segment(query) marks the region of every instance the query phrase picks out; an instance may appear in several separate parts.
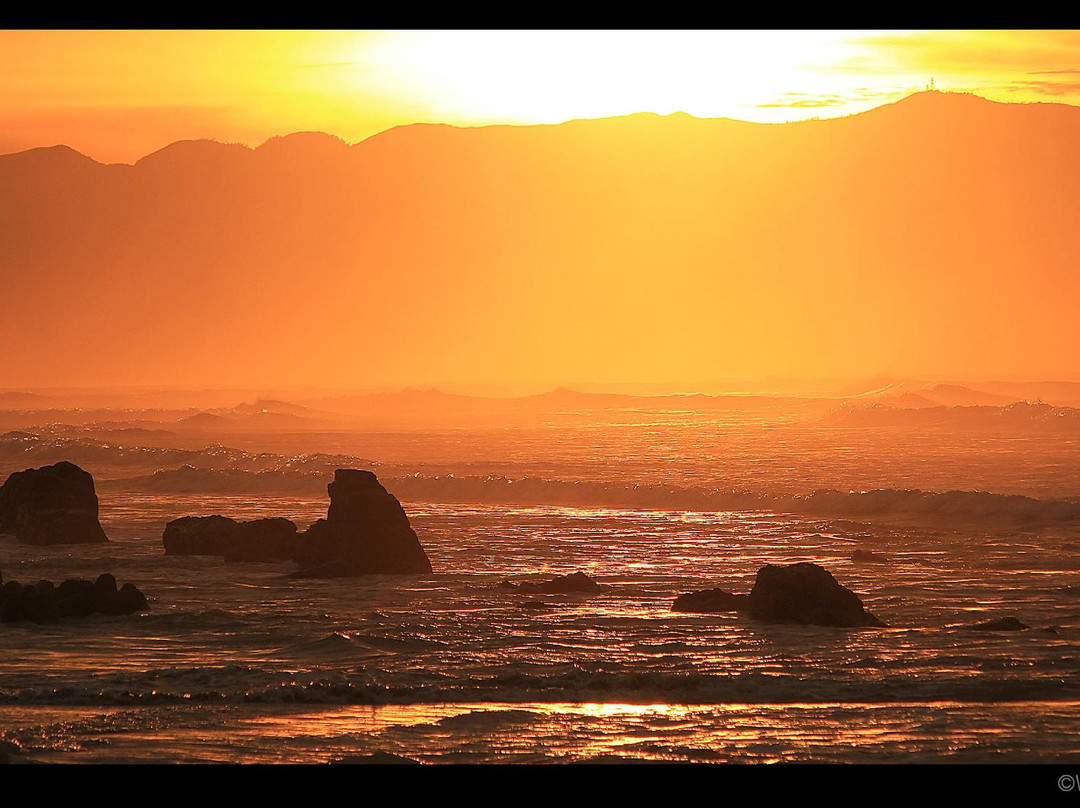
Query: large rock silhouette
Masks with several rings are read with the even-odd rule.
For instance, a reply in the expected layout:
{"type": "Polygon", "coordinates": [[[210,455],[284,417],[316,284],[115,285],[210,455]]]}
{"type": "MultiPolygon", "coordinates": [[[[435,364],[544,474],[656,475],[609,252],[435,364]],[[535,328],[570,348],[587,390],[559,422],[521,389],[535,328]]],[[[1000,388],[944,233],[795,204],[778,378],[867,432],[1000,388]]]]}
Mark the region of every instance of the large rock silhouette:
{"type": "Polygon", "coordinates": [[[367,470],[339,469],[328,487],[330,502],[327,519],[318,519],[305,534],[298,560],[301,565],[300,575],[312,577],[336,577],[369,574],[429,574],[433,571],[430,562],[398,500],[380,484],[375,474],[367,470]]]}
{"type": "Polygon", "coordinates": [[[0,489],[0,533],[14,533],[20,542],[35,545],[108,542],[107,537],[98,520],[99,506],[92,475],[73,463],[62,461],[53,465],[12,473],[0,489]]]}
{"type": "Polygon", "coordinates": [[[752,618],[765,622],[848,627],[871,626],[880,627],[885,626],[878,618],[866,611],[858,595],[840,584],[827,570],[816,564],[805,562],[791,565],[766,565],[759,569],[754,586],[747,598],[746,611],[752,618]]]}

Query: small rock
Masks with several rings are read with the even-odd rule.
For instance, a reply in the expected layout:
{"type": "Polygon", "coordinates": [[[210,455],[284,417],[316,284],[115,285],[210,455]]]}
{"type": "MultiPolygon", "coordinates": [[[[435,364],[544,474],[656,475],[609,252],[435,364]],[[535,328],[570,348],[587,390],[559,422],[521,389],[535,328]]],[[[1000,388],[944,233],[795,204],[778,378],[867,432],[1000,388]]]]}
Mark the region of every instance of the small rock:
{"type": "Polygon", "coordinates": [[[572,594],[576,593],[593,594],[599,593],[602,589],[601,585],[581,571],[563,576],[558,576],[545,582],[537,583],[524,582],[516,586],[509,584],[518,591],[527,594],[572,594]]]}
{"type": "Polygon", "coordinates": [[[703,613],[722,613],[739,611],[746,608],[748,595],[736,595],[722,589],[716,588],[683,594],[676,598],[671,608],[674,612],[703,613]]]}
{"type": "Polygon", "coordinates": [[[331,761],[332,764],[358,765],[421,765],[419,761],[406,757],[386,752],[379,751],[374,753],[349,755],[342,758],[331,761]]]}
{"type": "Polygon", "coordinates": [[[862,564],[887,563],[888,559],[884,555],[870,551],[861,549],[857,549],[853,553],[851,558],[854,563],[862,564]]]}
{"type": "Polygon", "coordinates": [[[971,628],[975,630],[986,631],[1019,631],[1031,628],[1014,617],[1010,616],[990,620],[973,625],[971,628]]]}

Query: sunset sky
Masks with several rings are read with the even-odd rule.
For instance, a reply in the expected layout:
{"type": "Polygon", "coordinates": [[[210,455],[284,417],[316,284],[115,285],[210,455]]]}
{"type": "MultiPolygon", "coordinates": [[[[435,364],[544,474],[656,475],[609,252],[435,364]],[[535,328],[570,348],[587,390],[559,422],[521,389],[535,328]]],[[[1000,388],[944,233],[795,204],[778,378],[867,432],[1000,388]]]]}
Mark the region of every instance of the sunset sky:
{"type": "Polygon", "coordinates": [[[394,125],[421,122],[479,125],[495,123],[550,123],[647,111],[772,122],[853,114],[924,89],[932,77],[938,89],[973,92],[993,100],[1080,103],[1080,32],[1074,31],[335,31],[6,31],[0,32],[0,154],[61,142],[104,162],[131,162],[176,140],[206,138],[255,146],[278,134],[319,129],[353,143],[394,125]]]}
{"type": "Polygon", "coordinates": [[[347,389],[648,383],[683,392],[750,378],[1080,379],[1076,227],[1080,200],[1080,31],[158,31],[0,31],[0,154],[63,144],[104,163],[141,163],[106,168],[59,148],[0,159],[0,345],[0,385],[326,385],[347,389]]]}

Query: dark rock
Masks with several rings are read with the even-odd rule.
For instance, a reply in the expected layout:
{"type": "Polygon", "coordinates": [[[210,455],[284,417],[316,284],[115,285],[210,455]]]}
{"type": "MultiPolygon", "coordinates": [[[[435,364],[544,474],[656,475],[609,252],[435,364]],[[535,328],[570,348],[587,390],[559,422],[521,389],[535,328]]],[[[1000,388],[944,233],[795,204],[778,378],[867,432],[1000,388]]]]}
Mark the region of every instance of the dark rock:
{"type": "Polygon", "coordinates": [[[601,585],[581,571],[563,576],[558,576],[538,586],[539,592],[552,594],[567,593],[597,593],[601,591],[601,585]]]}
{"type": "Polygon", "coordinates": [[[674,612],[705,613],[719,613],[739,611],[745,609],[747,604],[747,595],[736,595],[719,588],[688,593],[677,597],[671,608],[674,612]]]}
{"type": "Polygon", "coordinates": [[[94,584],[95,589],[99,596],[104,599],[109,598],[117,593],[117,584],[114,576],[108,573],[104,573],[98,577],[94,584]]]}
{"type": "Polygon", "coordinates": [[[107,599],[102,602],[98,610],[103,614],[110,615],[126,615],[148,610],[148,601],[141,591],[133,584],[129,582],[124,584],[120,589],[107,599]]]}
{"type": "Polygon", "coordinates": [[[163,535],[163,543],[167,555],[210,555],[223,557],[227,561],[278,561],[293,559],[300,551],[300,535],[293,521],[279,517],[240,522],[224,516],[215,515],[204,517],[189,516],[168,522],[163,535]]]}
{"type": "Polygon", "coordinates": [[[166,526],[162,537],[166,555],[214,555],[223,556],[230,536],[238,524],[234,520],[220,515],[202,517],[194,516],[184,517],[171,521],[166,526]]]}
{"type": "Polygon", "coordinates": [[[8,623],[13,622],[18,622],[22,617],[21,611],[18,606],[21,596],[21,585],[16,582],[6,582],[0,590],[0,622],[8,623]]]}
{"type": "Polygon", "coordinates": [[[884,555],[866,550],[858,549],[852,553],[852,561],[856,563],[887,563],[888,559],[884,555]]]}
{"type": "Polygon", "coordinates": [[[223,555],[226,561],[280,561],[295,558],[301,548],[301,537],[294,522],[285,518],[275,517],[245,522],[236,524],[226,544],[223,555]]]}
{"type": "Polygon", "coordinates": [[[119,601],[123,614],[127,614],[149,610],[148,602],[144,594],[133,584],[129,582],[123,585],[117,594],[118,603],[119,601]]]}
{"type": "Polygon", "coordinates": [[[330,502],[327,518],[319,520],[303,534],[298,533],[296,525],[286,518],[271,518],[239,523],[224,516],[184,517],[167,523],[163,536],[166,555],[217,555],[228,561],[267,561],[296,560],[302,568],[291,577],[305,578],[338,577],[376,573],[431,574],[431,565],[398,500],[386,491],[370,471],[339,469],[328,487],[330,502]]]}
{"type": "Polygon", "coordinates": [[[54,601],[57,614],[60,618],[87,616],[96,612],[99,599],[99,588],[94,582],[76,579],[68,579],[58,586],[54,601]]]}
{"type": "Polygon", "coordinates": [[[23,586],[16,582],[7,582],[0,592],[3,598],[0,602],[0,622],[6,623],[27,621],[39,624],[56,623],[58,619],[51,595],[52,591],[51,583],[48,587],[39,584],[32,586],[23,586]]]}
{"type": "Polygon", "coordinates": [[[331,761],[332,764],[360,765],[420,765],[420,761],[386,752],[378,751],[373,753],[350,755],[331,761]]]}
{"type": "Polygon", "coordinates": [[[787,566],[767,565],[759,569],[752,591],[746,595],[733,594],[722,589],[711,589],[680,595],[670,607],[676,612],[711,613],[740,612],[763,622],[848,627],[872,626],[884,627],[883,623],[865,610],[857,595],[839,584],[828,571],[816,564],[801,563],[787,566]]]}
{"type": "Polygon", "coordinates": [[[16,582],[7,582],[0,589],[0,622],[30,621],[37,623],[53,623],[62,618],[87,616],[97,613],[107,615],[126,615],[149,609],[146,598],[133,584],[127,583],[117,592],[115,577],[104,573],[95,581],[68,579],[56,587],[49,581],[41,581],[32,586],[23,586],[16,582]]]}
{"type": "Polygon", "coordinates": [[[0,489],[0,533],[14,533],[20,542],[35,545],[47,545],[71,543],[99,543],[108,541],[98,519],[99,506],[92,475],[70,462],[63,461],[50,466],[13,473],[0,489]]]}
{"type": "Polygon", "coordinates": [[[302,567],[300,574],[307,577],[336,577],[366,574],[430,574],[432,570],[430,563],[398,500],[386,491],[373,473],[364,470],[338,469],[328,488],[330,502],[327,518],[318,520],[305,534],[297,559],[302,567]]]}
{"type": "Polygon", "coordinates": [[[763,622],[804,624],[842,627],[885,626],[880,620],[865,610],[861,601],[855,593],[839,584],[829,572],[819,565],[804,562],[786,566],[767,565],[759,569],[753,589],[747,597],[746,612],[755,619],[763,622]]]}
{"type": "Polygon", "coordinates": [[[988,631],[1018,631],[1030,629],[1028,625],[1021,623],[1016,617],[1008,617],[993,619],[970,626],[973,630],[988,631]]]}
{"type": "Polygon", "coordinates": [[[17,758],[21,751],[21,747],[14,743],[9,741],[0,741],[0,764],[7,764],[11,763],[13,758],[17,758]]]}
{"type": "Polygon", "coordinates": [[[571,594],[576,593],[595,594],[601,592],[601,585],[582,572],[575,573],[556,577],[545,582],[537,583],[526,582],[516,585],[505,582],[519,592],[529,594],[571,594]]]}

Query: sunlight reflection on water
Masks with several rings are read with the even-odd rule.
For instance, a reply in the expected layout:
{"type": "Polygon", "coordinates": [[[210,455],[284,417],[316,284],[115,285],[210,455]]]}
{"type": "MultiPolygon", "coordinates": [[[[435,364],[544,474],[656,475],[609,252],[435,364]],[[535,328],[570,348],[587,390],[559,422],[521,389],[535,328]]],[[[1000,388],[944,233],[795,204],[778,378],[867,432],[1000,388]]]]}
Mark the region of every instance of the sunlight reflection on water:
{"type": "Polygon", "coordinates": [[[23,723],[30,717],[42,722],[9,734],[27,760],[62,761],[77,753],[85,761],[326,762],[349,755],[386,752],[424,762],[527,762],[631,760],[702,762],[770,762],[779,761],[878,762],[888,760],[953,762],[1080,761],[1080,754],[1067,745],[1078,703],[1016,703],[995,708],[949,702],[878,704],[757,704],[689,705],[556,702],[355,706],[316,709],[278,706],[255,711],[248,708],[135,709],[94,712],[81,708],[0,708],[0,723],[23,723]]]}
{"type": "Polygon", "coordinates": [[[286,515],[302,524],[326,513],[319,497],[133,496],[102,503],[102,520],[114,541],[107,545],[35,549],[0,541],[0,567],[8,579],[92,577],[107,569],[149,593],[152,612],[135,618],[105,618],[50,626],[10,625],[0,636],[0,736],[45,759],[66,750],[88,760],[146,759],[165,753],[184,760],[322,760],[359,751],[387,751],[431,761],[594,759],[615,756],[670,760],[872,760],[944,755],[966,760],[997,760],[1000,748],[1030,760],[1073,755],[1079,667],[1080,601],[1060,595],[1061,586],[1077,584],[1074,538],[1066,534],[986,536],[979,532],[938,532],[759,513],[695,513],[559,507],[461,506],[408,503],[408,511],[438,573],[430,578],[292,579],[290,563],[226,564],[219,559],[167,557],[159,543],[164,522],[185,514],[286,515]],[[759,625],[732,615],[680,614],[669,609],[678,593],[715,586],[747,592],[760,565],[798,560],[823,563],[892,628],[861,631],[759,625]],[[605,588],[598,596],[553,595],[521,597],[500,584],[586,570],[605,588]],[[966,625],[999,613],[1016,613],[1034,630],[1012,635],[970,631],[966,625]],[[854,564],[852,549],[871,545],[889,564],[854,564]]]}

